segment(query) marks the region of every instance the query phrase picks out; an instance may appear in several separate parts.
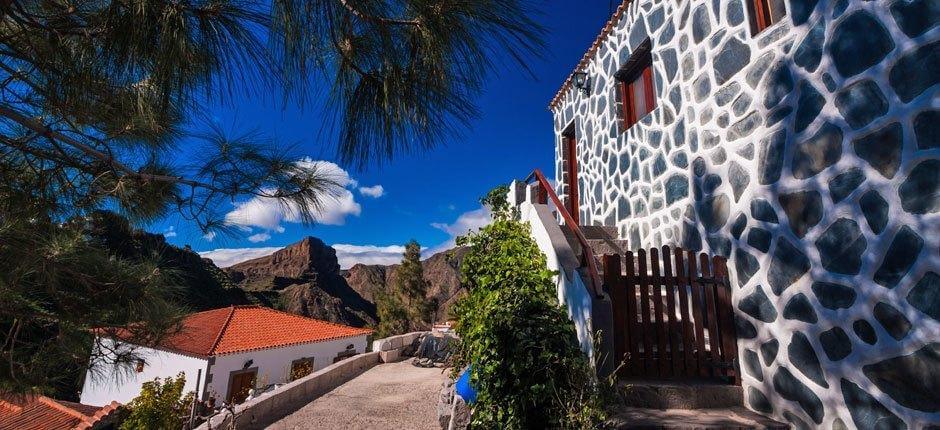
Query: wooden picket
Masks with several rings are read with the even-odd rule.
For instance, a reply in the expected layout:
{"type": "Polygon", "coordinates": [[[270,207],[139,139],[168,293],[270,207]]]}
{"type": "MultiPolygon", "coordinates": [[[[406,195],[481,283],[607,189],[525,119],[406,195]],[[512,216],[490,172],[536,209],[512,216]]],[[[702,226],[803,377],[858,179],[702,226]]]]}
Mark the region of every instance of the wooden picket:
{"type": "Polygon", "coordinates": [[[737,347],[730,288],[726,260],[721,257],[711,257],[682,249],[664,246],[660,249],[638,250],[635,255],[631,252],[626,252],[622,261],[620,255],[607,255],[603,257],[604,280],[611,298],[613,309],[615,355],[623,360],[619,374],[620,378],[649,379],[702,379],[740,385],[740,372],[737,363],[737,347]]]}

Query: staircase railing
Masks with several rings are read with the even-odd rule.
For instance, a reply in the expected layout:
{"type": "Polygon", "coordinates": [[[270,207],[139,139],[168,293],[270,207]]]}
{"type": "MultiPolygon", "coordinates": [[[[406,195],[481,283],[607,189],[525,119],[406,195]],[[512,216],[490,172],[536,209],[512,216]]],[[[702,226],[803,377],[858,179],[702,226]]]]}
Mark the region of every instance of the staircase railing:
{"type": "Polygon", "coordinates": [[[598,298],[605,298],[602,292],[603,288],[603,281],[599,273],[596,260],[593,254],[592,248],[577,223],[562,203],[551,185],[539,169],[536,169],[527,176],[524,182],[528,184],[535,180],[538,184],[538,193],[537,198],[539,204],[548,204],[548,200],[551,200],[567,226],[571,229],[581,246],[580,263],[587,268],[588,273],[590,280],[588,287],[591,294],[598,298]]]}

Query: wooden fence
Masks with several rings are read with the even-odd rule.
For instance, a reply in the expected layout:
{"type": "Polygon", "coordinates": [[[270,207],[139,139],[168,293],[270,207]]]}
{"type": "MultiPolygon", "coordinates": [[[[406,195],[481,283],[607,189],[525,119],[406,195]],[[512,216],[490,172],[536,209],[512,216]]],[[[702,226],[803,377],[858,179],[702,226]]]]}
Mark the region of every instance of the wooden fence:
{"type": "Polygon", "coordinates": [[[678,248],[662,246],[662,260],[658,250],[627,252],[622,263],[620,255],[605,255],[603,259],[604,280],[611,298],[613,307],[615,356],[624,361],[618,374],[621,378],[634,379],[704,380],[740,385],[740,373],[737,358],[736,337],[726,259],[717,256],[711,258],[678,248]]]}

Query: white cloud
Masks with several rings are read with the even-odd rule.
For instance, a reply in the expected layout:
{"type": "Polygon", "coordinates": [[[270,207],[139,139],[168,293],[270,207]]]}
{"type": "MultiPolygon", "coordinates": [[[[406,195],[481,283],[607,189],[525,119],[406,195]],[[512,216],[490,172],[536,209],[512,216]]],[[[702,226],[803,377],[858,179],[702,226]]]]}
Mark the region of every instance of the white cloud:
{"type": "Polygon", "coordinates": [[[463,213],[452,223],[432,223],[431,226],[447,233],[450,237],[448,240],[426,251],[424,255],[429,256],[442,251],[450,249],[454,247],[456,237],[464,235],[471,231],[475,231],[491,223],[492,219],[490,209],[483,207],[463,213]]]}
{"type": "MultiPolygon", "coordinates": [[[[388,265],[397,264],[401,262],[405,247],[400,245],[381,246],[375,245],[331,244],[336,251],[337,258],[341,267],[346,270],[356,264],[381,265],[388,265]]],[[[212,259],[215,264],[220,267],[228,267],[238,263],[252,259],[269,255],[282,248],[276,247],[259,247],[257,248],[224,248],[200,252],[201,257],[212,259]]]]}
{"type": "Polygon", "coordinates": [[[271,235],[267,233],[259,233],[252,235],[247,238],[250,242],[255,243],[263,242],[269,240],[271,237],[271,235]]]}
{"type": "Polygon", "coordinates": [[[218,267],[228,267],[244,261],[269,255],[280,249],[280,247],[261,247],[257,248],[237,248],[221,249],[199,252],[200,256],[211,259],[218,267]]]}
{"type": "Polygon", "coordinates": [[[384,187],[381,185],[377,185],[369,187],[359,187],[358,189],[361,194],[365,196],[376,198],[382,197],[385,193],[384,187]]]}
{"type": "Polygon", "coordinates": [[[204,239],[209,242],[212,242],[215,238],[217,234],[218,233],[214,231],[210,231],[203,235],[203,237],[204,239]]]}
{"type": "MultiPolygon", "coordinates": [[[[280,233],[284,231],[282,223],[287,222],[296,223],[301,222],[298,207],[291,203],[282,203],[276,199],[256,196],[246,201],[237,203],[235,209],[224,216],[227,224],[238,226],[244,230],[250,231],[252,227],[280,233]]],[[[359,183],[350,177],[347,172],[334,163],[323,161],[314,161],[307,157],[297,162],[298,166],[306,168],[314,168],[332,179],[345,188],[336,196],[325,196],[321,202],[321,206],[315,215],[316,222],[327,225],[343,225],[348,216],[359,216],[361,212],[361,207],[348,187],[356,187],[359,183]]]]}
{"type": "Polygon", "coordinates": [[[162,233],[164,237],[169,238],[176,237],[177,233],[174,226],[169,226],[162,233]]]}

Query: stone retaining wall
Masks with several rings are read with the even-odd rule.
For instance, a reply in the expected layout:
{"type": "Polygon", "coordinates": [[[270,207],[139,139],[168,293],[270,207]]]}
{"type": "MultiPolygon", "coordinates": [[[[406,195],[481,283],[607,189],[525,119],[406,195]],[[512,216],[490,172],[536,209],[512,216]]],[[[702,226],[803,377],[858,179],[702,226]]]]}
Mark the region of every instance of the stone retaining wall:
{"type": "MultiPolygon", "coordinates": [[[[414,339],[428,332],[415,332],[373,341],[373,352],[357,355],[333,364],[302,378],[284,385],[275,391],[247,401],[235,407],[234,413],[238,430],[262,429],[296,411],[319,397],[365,372],[378,364],[397,361],[403,349],[411,344],[414,339]]],[[[200,426],[196,430],[228,428],[232,422],[232,414],[224,411],[200,426]]]]}

